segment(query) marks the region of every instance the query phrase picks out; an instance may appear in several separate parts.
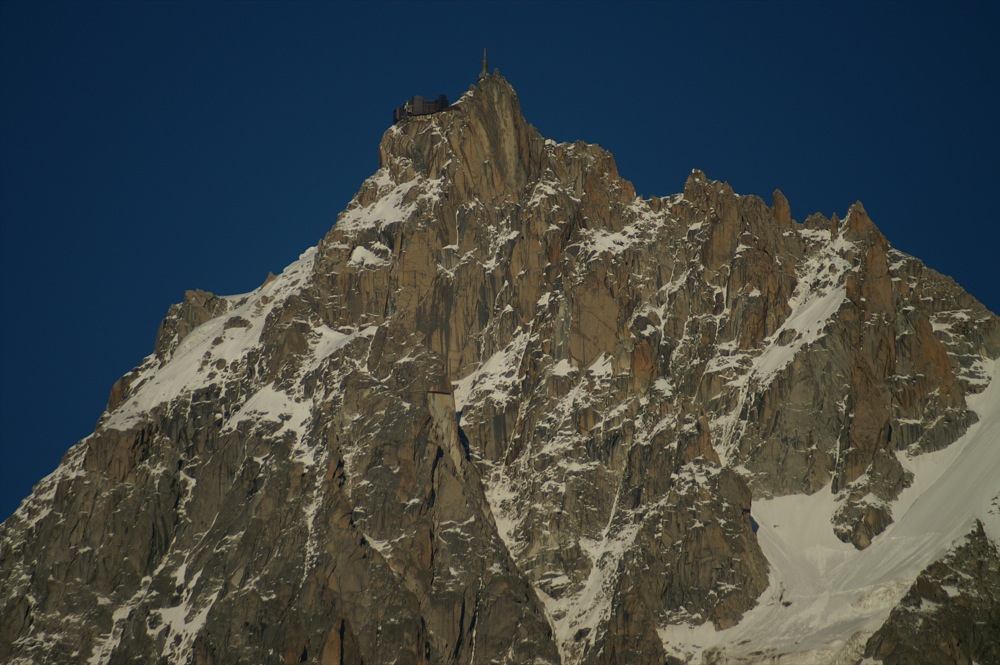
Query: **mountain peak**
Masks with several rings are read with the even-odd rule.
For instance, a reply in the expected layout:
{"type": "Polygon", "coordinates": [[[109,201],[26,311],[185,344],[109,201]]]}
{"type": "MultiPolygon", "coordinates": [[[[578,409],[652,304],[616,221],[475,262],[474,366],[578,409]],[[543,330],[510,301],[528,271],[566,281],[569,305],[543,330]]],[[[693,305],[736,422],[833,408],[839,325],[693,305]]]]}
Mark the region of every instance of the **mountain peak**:
{"type": "Polygon", "coordinates": [[[454,104],[436,113],[407,117],[396,123],[385,132],[380,143],[380,166],[389,168],[396,177],[407,178],[416,174],[429,179],[469,180],[481,189],[481,193],[490,197],[515,195],[534,177],[542,142],[540,135],[523,117],[517,95],[512,86],[499,73],[482,77],[454,104]]]}
{"type": "MultiPolygon", "coordinates": [[[[117,384],[96,432],[76,445],[0,530],[0,660],[7,662],[235,662],[566,663],[750,661],[827,657],[860,661],[860,636],[875,634],[907,589],[981,519],[990,542],[1000,537],[998,502],[1000,419],[1000,321],[956,285],[890,246],[858,203],[841,222],[816,215],[797,225],[781,192],[768,204],[694,170],[678,195],[643,200],[618,173],[613,156],[598,146],[545,140],[524,120],[514,89],[499,75],[488,75],[451,107],[401,119],[381,138],[380,164],[319,244],[252,293],[230,298],[194,290],[168,312],[152,354],[117,384]]],[[[880,653],[913,623],[904,616],[872,643],[880,653]]],[[[953,602],[946,620],[972,625],[963,602],[953,602]]],[[[932,596],[951,598],[951,577],[932,596]]]]}

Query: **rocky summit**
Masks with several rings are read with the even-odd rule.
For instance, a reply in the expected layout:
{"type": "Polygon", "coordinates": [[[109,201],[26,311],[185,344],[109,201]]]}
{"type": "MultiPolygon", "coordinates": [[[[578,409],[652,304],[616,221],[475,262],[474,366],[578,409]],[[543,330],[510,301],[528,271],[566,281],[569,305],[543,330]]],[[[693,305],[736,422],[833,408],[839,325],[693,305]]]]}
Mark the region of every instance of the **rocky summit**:
{"type": "Polygon", "coordinates": [[[380,164],[319,244],[249,295],[225,297],[194,290],[168,311],[151,355],[116,384],[94,433],[75,445],[0,529],[0,661],[11,663],[400,663],[909,663],[926,653],[933,663],[998,662],[1000,562],[1000,320],[952,281],[892,247],[857,202],[842,217],[793,219],[789,202],[776,190],[770,205],[695,171],[672,197],[641,199],[600,146],[548,141],[524,120],[512,86],[493,73],[441,112],[404,117],[381,138],[380,164]]]}

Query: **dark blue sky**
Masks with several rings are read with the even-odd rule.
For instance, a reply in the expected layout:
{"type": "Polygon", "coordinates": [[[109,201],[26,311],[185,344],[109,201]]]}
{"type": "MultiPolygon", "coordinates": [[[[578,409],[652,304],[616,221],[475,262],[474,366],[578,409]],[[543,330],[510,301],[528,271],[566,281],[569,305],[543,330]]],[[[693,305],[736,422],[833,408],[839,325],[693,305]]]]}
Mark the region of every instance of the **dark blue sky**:
{"type": "Polygon", "coordinates": [[[892,243],[956,279],[994,311],[1000,310],[996,264],[1000,249],[996,203],[1000,159],[995,38],[1000,3],[532,3],[49,3],[1,3],[0,8],[0,312],[0,518],[6,517],[74,442],[91,432],[114,381],[151,352],[156,330],[168,307],[192,287],[229,295],[251,290],[317,242],[377,162],[377,145],[396,105],[413,94],[458,96],[476,79],[483,47],[518,92],[526,118],[549,138],[596,142],[615,153],[620,170],[644,196],[675,193],[693,167],[768,201],[773,188],[783,189],[798,220],[815,211],[841,214],[858,198],[892,243]]]}

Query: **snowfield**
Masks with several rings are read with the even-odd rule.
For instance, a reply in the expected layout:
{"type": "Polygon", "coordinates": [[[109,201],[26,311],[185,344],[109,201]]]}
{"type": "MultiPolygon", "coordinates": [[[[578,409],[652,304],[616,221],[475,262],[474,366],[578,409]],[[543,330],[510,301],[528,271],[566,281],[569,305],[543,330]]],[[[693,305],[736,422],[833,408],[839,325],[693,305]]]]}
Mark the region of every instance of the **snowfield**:
{"type": "Polygon", "coordinates": [[[668,654],[697,661],[717,649],[722,655],[721,663],[759,663],[763,654],[782,657],[779,662],[793,664],[830,664],[860,660],[867,638],[878,629],[923,569],[944,555],[970,532],[976,519],[982,520],[989,538],[1000,542],[1000,514],[989,508],[1000,492],[1000,381],[995,380],[1000,360],[994,360],[988,370],[991,381],[985,392],[966,398],[981,419],[947,449],[910,458],[900,453],[902,464],[915,475],[913,482],[892,505],[895,521],[862,552],[838,540],[829,525],[838,504],[829,486],[810,496],[795,495],[754,502],[753,514],[759,525],[758,540],[772,567],[768,591],[736,627],[718,632],[711,625],[662,627],[659,632],[668,654]]]}

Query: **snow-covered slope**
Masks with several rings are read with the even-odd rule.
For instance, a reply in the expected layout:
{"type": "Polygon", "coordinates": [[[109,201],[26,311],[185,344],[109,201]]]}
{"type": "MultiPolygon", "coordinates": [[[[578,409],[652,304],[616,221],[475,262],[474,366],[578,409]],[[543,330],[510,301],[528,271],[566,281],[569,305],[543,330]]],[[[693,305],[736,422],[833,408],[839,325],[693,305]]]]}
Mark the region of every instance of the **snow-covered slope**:
{"type": "Polygon", "coordinates": [[[667,652],[686,658],[709,651],[724,655],[720,662],[760,662],[763,656],[782,655],[781,663],[821,663],[854,662],[860,659],[867,639],[880,626],[922,570],[965,539],[978,519],[983,522],[990,538],[1000,543],[1000,386],[994,365],[987,373],[991,380],[987,390],[970,398],[970,406],[981,418],[955,444],[941,451],[915,456],[899,453],[901,463],[913,474],[913,482],[892,506],[898,518],[869,548],[860,551],[836,538],[829,527],[837,507],[835,494],[824,490],[810,496],[792,495],[755,502],[753,512],[760,525],[757,536],[771,566],[769,589],[738,626],[719,632],[706,625],[695,627],[679,625],[660,630],[667,652]]]}

